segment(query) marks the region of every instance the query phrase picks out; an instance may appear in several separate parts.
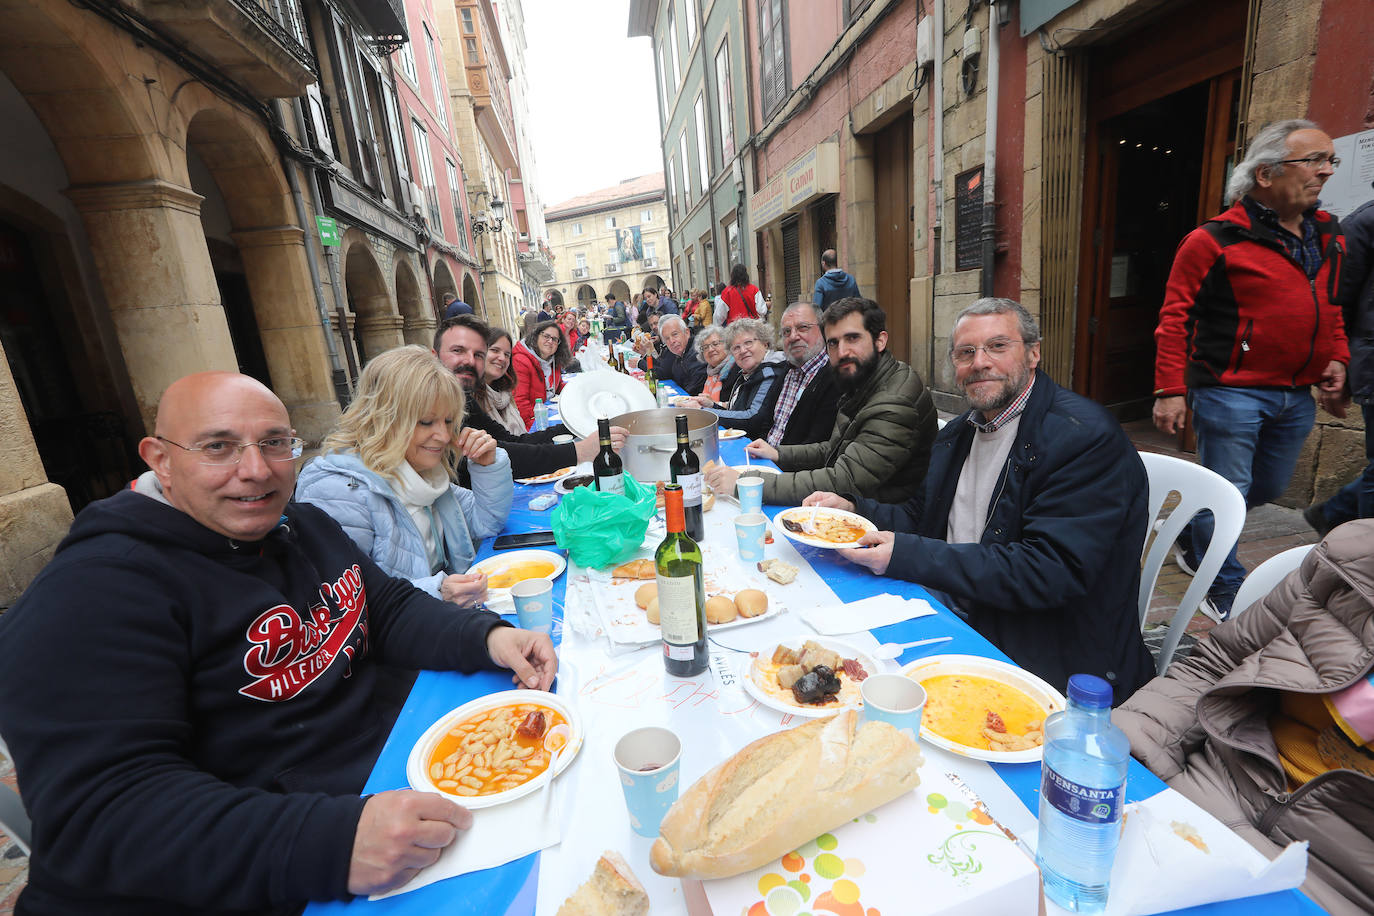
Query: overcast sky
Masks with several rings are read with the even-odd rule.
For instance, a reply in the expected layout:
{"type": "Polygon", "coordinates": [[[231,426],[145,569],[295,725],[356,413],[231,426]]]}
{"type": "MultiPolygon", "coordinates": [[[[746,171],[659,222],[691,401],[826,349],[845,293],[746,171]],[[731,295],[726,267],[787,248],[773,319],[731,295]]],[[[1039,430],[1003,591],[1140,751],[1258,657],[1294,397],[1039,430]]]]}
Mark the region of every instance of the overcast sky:
{"type": "Polygon", "coordinates": [[[546,207],[584,193],[613,185],[625,179],[663,170],[655,96],[656,88],[650,39],[627,37],[629,0],[523,0],[527,43],[526,59],[532,124],[529,131],[537,163],[540,197],[546,207]]]}

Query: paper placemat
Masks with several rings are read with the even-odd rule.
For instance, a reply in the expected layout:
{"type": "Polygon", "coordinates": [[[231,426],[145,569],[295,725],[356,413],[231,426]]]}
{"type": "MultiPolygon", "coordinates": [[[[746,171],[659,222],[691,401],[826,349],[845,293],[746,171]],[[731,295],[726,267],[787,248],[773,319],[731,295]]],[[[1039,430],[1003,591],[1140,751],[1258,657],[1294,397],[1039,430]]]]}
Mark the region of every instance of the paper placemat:
{"type": "Polygon", "coordinates": [[[861,632],[915,618],[934,615],[936,610],[924,599],[904,599],[895,595],[884,593],[845,604],[839,603],[825,603],[800,609],[800,614],[812,628],[823,635],[841,635],[861,632]]]}

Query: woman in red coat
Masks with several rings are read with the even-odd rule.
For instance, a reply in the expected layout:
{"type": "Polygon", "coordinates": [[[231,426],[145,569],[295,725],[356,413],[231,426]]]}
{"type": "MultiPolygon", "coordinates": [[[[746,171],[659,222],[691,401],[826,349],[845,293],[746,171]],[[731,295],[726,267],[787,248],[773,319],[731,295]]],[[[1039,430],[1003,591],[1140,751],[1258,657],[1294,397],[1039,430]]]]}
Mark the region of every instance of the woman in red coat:
{"type": "Polygon", "coordinates": [[[535,399],[547,401],[563,387],[562,371],[571,360],[571,351],[562,327],[554,321],[538,322],[530,333],[514,346],[511,357],[516,376],[514,401],[526,426],[533,422],[535,399]]]}

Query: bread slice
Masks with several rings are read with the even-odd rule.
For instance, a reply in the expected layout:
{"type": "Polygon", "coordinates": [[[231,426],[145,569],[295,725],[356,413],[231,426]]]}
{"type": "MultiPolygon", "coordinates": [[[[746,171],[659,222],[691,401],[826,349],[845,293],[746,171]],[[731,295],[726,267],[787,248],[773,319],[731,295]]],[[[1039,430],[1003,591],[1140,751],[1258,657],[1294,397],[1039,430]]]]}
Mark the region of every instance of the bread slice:
{"type": "Polygon", "coordinates": [[[728,877],[762,866],[815,838],[914,789],[919,783],[920,752],[914,740],[885,722],[859,723],[858,711],[847,710],[832,718],[820,719],[755,741],[695,782],[666,814],[650,854],[651,867],[660,874],[708,879],[728,877]]]}
{"type": "Polygon", "coordinates": [[[615,577],[637,579],[655,579],[655,563],[653,559],[641,558],[632,560],[615,567],[611,574],[615,577]]]}
{"type": "Polygon", "coordinates": [[[622,856],[609,849],[600,857],[590,878],[563,902],[556,916],[646,916],[651,911],[648,895],[622,856]]]}

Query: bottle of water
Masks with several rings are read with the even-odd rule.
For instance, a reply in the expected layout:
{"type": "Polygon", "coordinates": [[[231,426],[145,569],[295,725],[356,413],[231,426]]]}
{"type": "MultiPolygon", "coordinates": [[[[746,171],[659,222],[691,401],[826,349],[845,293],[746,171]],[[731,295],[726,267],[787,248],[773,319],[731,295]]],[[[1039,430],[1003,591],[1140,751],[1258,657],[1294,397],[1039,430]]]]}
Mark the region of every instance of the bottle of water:
{"type": "Polygon", "coordinates": [[[1130,742],[1126,735],[1110,721],[1112,688],[1103,678],[1079,673],[1068,680],[1068,709],[1050,715],[1045,723],[1037,859],[1042,874],[1046,896],[1069,911],[1079,913],[1100,913],[1105,909],[1111,870],[1120,834],[1130,742]]]}
{"type": "Polygon", "coordinates": [[[536,399],[534,407],[534,424],[536,432],[548,429],[548,408],[542,399],[536,399]]]}

